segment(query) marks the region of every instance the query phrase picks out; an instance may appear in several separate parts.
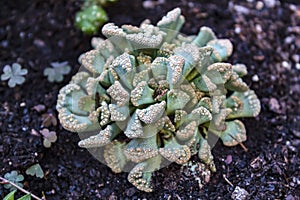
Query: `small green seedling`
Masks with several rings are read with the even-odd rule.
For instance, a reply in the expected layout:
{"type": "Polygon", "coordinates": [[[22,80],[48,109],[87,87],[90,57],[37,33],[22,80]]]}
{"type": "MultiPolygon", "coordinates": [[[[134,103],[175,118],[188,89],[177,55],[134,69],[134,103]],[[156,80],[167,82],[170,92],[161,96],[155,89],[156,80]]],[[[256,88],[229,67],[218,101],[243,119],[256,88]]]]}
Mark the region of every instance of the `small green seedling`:
{"type": "MultiPolygon", "coordinates": [[[[44,173],[40,165],[38,164],[39,163],[35,164],[30,167],[26,170],[26,174],[28,175],[35,176],[39,178],[43,178],[44,177],[44,173]]],[[[50,144],[51,146],[51,143],[50,144]]]]}
{"type": "MultiPolygon", "coordinates": [[[[24,180],[24,176],[20,174],[17,174],[19,173],[15,170],[5,174],[4,177],[6,179],[10,181],[18,186],[22,188],[23,186],[23,184],[21,182],[24,180]]],[[[15,187],[10,184],[6,184],[5,183],[4,188],[12,190],[15,190],[15,187]]]]}
{"type": "Polygon", "coordinates": [[[8,80],[8,83],[9,87],[13,88],[14,87],[17,85],[21,85],[25,82],[25,78],[23,76],[27,74],[28,72],[28,70],[26,69],[22,69],[21,65],[17,63],[13,63],[13,66],[7,65],[3,68],[3,73],[1,76],[1,80],[3,81],[8,80]]]}
{"type": "Polygon", "coordinates": [[[67,61],[63,62],[60,62],[62,63],[56,62],[52,62],[51,65],[52,67],[45,68],[43,73],[45,77],[46,75],[48,80],[50,82],[59,82],[63,81],[63,75],[66,75],[70,73],[71,69],[71,67],[69,66],[67,61]]]}
{"type": "Polygon", "coordinates": [[[49,148],[50,148],[52,143],[56,142],[57,138],[56,132],[54,131],[49,131],[48,129],[44,129],[39,132],[42,134],[42,135],[44,139],[43,142],[44,147],[49,148]]]}
{"type": "MultiPolygon", "coordinates": [[[[17,190],[15,190],[11,192],[5,196],[3,200],[14,200],[15,199],[14,196],[17,190]]],[[[17,199],[18,200],[31,200],[31,196],[32,195],[28,194],[26,195],[25,195],[17,199]]]]}
{"type": "Polygon", "coordinates": [[[81,31],[87,34],[92,34],[97,32],[100,26],[108,20],[108,19],[107,15],[104,9],[100,6],[96,5],[92,5],[81,11],[76,14],[75,23],[78,28],[82,30],[81,31]]]}

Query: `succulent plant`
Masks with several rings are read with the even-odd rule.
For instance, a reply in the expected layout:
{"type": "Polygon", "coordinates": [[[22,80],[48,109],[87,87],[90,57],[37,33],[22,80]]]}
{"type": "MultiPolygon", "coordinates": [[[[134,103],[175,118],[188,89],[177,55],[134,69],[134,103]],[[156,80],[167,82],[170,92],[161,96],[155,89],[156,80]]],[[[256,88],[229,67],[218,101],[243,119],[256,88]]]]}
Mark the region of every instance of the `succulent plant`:
{"type": "Polygon", "coordinates": [[[105,24],[101,32],[110,39],[93,38],[92,43],[93,49],[78,58],[84,69],[73,76],[71,82],[60,90],[58,98],[57,107],[60,122],[65,129],[87,135],[79,143],[79,147],[90,148],[103,147],[103,154],[106,164],[116,173],[130,169],[128,180],[139,189],[148,192],[152,192],[151,178],[154,171],[171,162],[182,164],[186,163],[192,156],[197,154],[201,161],[208,165],[212,172],[216,170],[211,151],[212,145],[207,140],[213,135],[219,136],[226,146],[234,146],[246,140],[246,131],[242,122],[236,118],[257,116],[260,111],[260,103],[256,95],[240,77],[247,74],[246,66],[241,64],[232,65],[224,62],[232,53],[233,47],[229,39],[218,39],[210,28],[202,27],[196,36],[183,36],[179,31],[185,20],[178,7],[170,12],[158,22],[156,26],[150,24],[150,20],[146,20],[138,27],[129,25],[117,26],[112,23],[105,24]]]}
{"type": "Polygon", "coordinates": [[[18,84],[18,85],[22,85],[25,81],[25,79],[26,78],[22,77],[28,73],[28,70],[26,69],[22,69],[21,65],[17,63],[13,63],[12,66],[6,65],[3,69],[3,74],[1,75],[1,79],[2,81],[6,80],[10,80],[8,82],[9,87],[13,88],[14,87],[18,84]]]}

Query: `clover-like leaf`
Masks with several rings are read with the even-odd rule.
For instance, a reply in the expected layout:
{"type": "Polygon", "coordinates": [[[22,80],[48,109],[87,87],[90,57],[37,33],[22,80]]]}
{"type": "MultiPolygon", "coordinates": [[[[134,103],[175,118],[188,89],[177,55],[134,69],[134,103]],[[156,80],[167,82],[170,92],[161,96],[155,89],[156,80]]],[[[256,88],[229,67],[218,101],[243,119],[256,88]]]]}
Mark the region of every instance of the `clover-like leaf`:
{"type": "Polygon", "coordinates": [[[3,81],[8,80],[8,83],[9,87],[13,88],[14,87],[17,85],[21,85],[25,82],[25,78],[23,76],[27,74],[28,72],[28,70],[26,69],[22,69],[21,65],[17,63],[13,63],[12,66],[8,65],[4,66],[3,70],[3,74],[1,76],[1,80],[3,81]]]}
{"type": "MultiPolygon", "coordinates": [[[[21,182],[24,180],[24,176],[20,174],[18,174],[18,172],[14,170],[10,172],[5,174],[4,177],[6,179],[10,181],[18,186],[22,188],[23,186],[23,184],[21,182]]],[[[4,188],[12,190],[17,189],[9,183],[4,185],[4,188]]]]}
{"type": "Polygon", "coordinates": [[[49,82],[59,82],[63,81],[63,75],[67,75],[71,71],[71,67],[69,66],[67,61],[63,62],[60,62],[62,63],[56,62],[52,62],[51,65],[52,67],[45,68],[43,73],[45,77],[46,75],[49,82]]]}
{"type": "Polygon", "coordinates": [[[39,163],[35,164],[30,167],[26,170],[26,174],[28,175],[35,176],[39,178],[43,178],[44,177],[44,173],[40,165],[38,164],[39,163]]]}
{"type": "Polygon", "coordinates": [[[44,129],[39,132],[42,134],[44,141],[43,139],[43,143],[44,147],[49,148],[50,148],[52,143],[56,142],[57,138],[56,132],[54,131],[49,131],[48,129],[44,129]]]}

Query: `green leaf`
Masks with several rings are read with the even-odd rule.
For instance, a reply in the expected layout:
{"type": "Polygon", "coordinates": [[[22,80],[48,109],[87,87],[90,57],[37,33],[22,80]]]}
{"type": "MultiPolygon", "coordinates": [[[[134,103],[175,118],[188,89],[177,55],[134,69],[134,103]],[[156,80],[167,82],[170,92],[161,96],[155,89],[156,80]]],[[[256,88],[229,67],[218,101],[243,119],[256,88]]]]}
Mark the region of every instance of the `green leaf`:
{"type": "Polygon", "coordinates": [[[26,174],[33,176],[40,177],[38,178],[42,178],[44,177],[44,173],[40,165],[38,164],[34,164],[36,165],[33,165],[26,170],[26,174]]]}
{"type": "Polygon", "coordinates": [[[14,200],[14,194],[15,194],[17,190],[15,190],[11,192],[5,196],[3,200],[14,200]]]}
{"type": "Polygon", "coordinates": [[[28,194],[26,195],[25,195],[17,199],[18,200],[31,200],[31,196],[32,195],[28,194]]]}

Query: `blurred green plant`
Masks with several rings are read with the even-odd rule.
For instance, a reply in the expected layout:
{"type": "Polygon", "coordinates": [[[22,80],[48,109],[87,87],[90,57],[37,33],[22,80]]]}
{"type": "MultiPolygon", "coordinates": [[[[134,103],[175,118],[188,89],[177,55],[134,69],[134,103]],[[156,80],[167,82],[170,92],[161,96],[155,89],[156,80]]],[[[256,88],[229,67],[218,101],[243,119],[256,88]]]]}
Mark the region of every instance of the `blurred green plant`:
{"type": "Polygon", "coordinates": [[[28,70],[26,69],[22,69],[21,65],[17,63],[13,63],[12,66],[8,65],[4,66],[3,70],[3,74],[1,76],[1,80],[3,81],[8,80],[8,83],[9,87],[13,88],[14,87],[18,84],[18,85],[22,85],[25,81],[25,79],[26,78],[22,77],[28,73],[28,70]]]}
{"type": "Polygon", "coordinates": [[[76,14],[75,20],[75,24],[80,30],[86,34],[93,34],[97,32],[102,24],[104,24],[108,19],[107,14],[103,8],[102,7],[102,6],[107,4],[108,3],[118,1],[116,0],[86,0],[83,4],[82,9],[78,12],[76,14]]]}
{"type": "Polygon", "coordinates": [[[67,61],[63,62],[60,62],[62,63],[56,62],[52,62],[51,65],[52,67],[45,68],[43,73],[45,77],[46,75],[48,80],[50,82],[59,82],[63,81],[63,75],[66,75],[70,73],[71,69],[71,67],[69,66],[67,61]]]}

